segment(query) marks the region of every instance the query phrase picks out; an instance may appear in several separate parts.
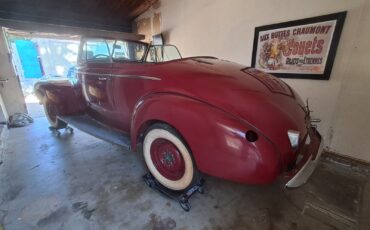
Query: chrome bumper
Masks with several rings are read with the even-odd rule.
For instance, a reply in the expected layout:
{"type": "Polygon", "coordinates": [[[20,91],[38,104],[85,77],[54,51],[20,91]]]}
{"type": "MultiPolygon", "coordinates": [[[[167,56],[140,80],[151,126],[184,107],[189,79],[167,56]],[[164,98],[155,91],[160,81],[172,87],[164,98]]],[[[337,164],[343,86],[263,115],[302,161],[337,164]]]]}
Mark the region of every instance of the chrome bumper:
{"type": "Polygon", "coordinates": [[[318,135],[320,139],[320,144],[318,149],[316,153],[311,154],[307,160],[304,164],[285,185],[286,188],[296,188],[305,184],[317,166],[318,163],[323,150],[324,143],[319,133],[315,130],[315,135],[318,135]]]}

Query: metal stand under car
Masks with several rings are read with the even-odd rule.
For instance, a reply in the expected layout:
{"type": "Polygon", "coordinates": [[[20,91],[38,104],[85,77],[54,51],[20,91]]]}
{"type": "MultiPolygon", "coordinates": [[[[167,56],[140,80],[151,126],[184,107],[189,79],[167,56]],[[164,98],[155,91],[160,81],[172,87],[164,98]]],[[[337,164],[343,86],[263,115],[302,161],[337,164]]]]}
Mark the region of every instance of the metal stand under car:
{"type": "Polygon", "coordinates": [[[154,178],[150,172],[149,172],[143,176],[143,178],[146,184],[151,188],[161,193],[167,197],[178,201],[183,210],[187,212],[191,210],[191,206],[189,201],[190,197],[196,193],[204,194],[204,190],[203,186],[205,182],[203,178],[200,178],[198,182],[192,187],[189,189],[185,191],[180,192],[171,190],[163,186],[154,178]]]}
{"type": "Polygon", "coordinates": [[[61,135],[60,129],[61,131],[61,129],[65,129],[65,131],[69,131],[67,132],[72,133],[74,132],[74,129],[73,128],[69,126],[62,128],[55,128],[50,126],[49,129],[51,132],[52,130],[52,133],[58,137],[62,136],[61,135]]]}

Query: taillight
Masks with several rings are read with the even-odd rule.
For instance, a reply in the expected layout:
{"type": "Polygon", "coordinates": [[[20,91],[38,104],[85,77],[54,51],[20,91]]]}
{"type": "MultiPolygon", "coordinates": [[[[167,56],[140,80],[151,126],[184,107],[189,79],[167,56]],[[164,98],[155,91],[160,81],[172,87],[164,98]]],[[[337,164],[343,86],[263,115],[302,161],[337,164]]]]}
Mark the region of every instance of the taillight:
{"type": "Polygon", "coordinates": [[[299,144],[299,139],[300,133],[298,131],[292,130],[288,130],[288,132],[287,132],[289,140],[291,144],[292,148],[297,148],[299,144]]]}

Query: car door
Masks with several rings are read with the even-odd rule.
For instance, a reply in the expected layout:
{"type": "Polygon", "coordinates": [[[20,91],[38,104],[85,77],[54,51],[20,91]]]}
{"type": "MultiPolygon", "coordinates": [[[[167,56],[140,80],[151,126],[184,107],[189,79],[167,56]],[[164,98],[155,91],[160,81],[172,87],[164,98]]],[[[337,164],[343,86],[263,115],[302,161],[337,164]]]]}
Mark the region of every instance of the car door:
{"type": "Polygon", "coordinates": [[[146,70],[145,66],[142,62],[146,50],[147,44],[133,41],[118,40],[113,44],[112,58],[113,62],[111,74],[112,90],[112,96],[114,97],[117,115],[119,119],[118,123],[123,130],[129,132],[131,123],[131,117],[135,105],[139,99],[148,88],[146,85],[148,80],[145,80],[146,70]]]}
{"type": "Polygon", "coordinates": [[[110,123],[109,117],[114,109],[114,102],[110,93],[111,83],[111,76],[110,78],[112,63],[109,45],[107,40],[103,39],[84,39],[82,43],[80,59],[78,71],[82,86],[83,93],[90,109],[89,108],[88,114],[105,123],[110,123]]]}

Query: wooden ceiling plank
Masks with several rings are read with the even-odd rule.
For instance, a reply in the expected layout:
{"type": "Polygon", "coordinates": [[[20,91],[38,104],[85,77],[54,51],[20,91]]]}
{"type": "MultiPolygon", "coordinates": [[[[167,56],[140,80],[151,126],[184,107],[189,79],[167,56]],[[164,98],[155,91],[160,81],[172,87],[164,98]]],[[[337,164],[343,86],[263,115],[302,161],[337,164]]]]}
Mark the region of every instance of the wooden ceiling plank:
{"type": "Polygon", "coordinates": [[[145,35],[115,31],[111,31],[94,29],[66,26],[56,25],[50,24],[21,21],[4,19],[0,19],[0,26],[17,30],[21,30],[29,32],[38,33],[53,33],[69,35],[74,36],[99,37],[105,37],[121,39],[137,40],[137,41],[145,39],[145,35]]]}

